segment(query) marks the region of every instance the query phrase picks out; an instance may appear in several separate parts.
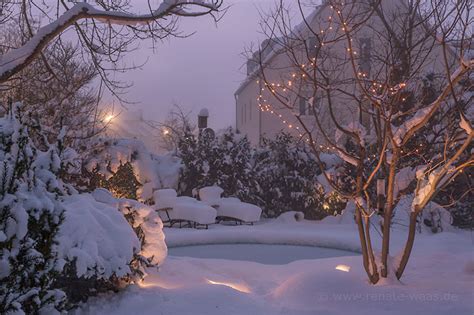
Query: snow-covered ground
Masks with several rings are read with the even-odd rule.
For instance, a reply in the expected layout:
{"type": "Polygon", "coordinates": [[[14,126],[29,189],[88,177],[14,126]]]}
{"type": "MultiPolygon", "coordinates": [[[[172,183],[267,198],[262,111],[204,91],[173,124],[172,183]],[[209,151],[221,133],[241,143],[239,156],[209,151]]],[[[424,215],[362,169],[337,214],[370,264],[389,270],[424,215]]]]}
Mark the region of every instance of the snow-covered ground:
{"type": "MultiPolygon", "coordinates": [[[[159,271],[152,271],[141,285],[131,286],[122,292],[91,299],[76,314],[227,314],[385,314],[427,314],[472,315],[474,311],[474,278],[473,235],[467,231],[453,231],[436,234],[418,234],[411,260],[402,281],[389,280],[375,286],[368,284],[360,256],[349,256],[296,261],[281,265],[261,264],[257,262],[169,256],[159,271]]],[[[345,224],[324,224],[304,221],[296,223],[280,222],[273,220],[253,226],[211,226],[209,230],[175,229],[165,229],[167,245],[171,247],[195,244],[250,243],[312,245],[354,251],[360,250],[355,226],[345,224]]],[[[406,231],[393,230],[393,255],[397,254],[406,236],[406,231]]],[[[281,256],[292,254],[282,249],[281,256]]]]}

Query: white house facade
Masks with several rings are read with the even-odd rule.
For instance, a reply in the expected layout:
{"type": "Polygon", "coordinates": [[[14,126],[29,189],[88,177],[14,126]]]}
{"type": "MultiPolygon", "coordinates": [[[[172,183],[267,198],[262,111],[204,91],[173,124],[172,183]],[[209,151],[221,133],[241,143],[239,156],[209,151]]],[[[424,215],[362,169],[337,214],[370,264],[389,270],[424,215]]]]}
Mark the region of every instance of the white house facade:
{"type": "MultiPolygon", "coordinates": [[[[277,99],[274,90],[283,91],[298,82],[291,78],[302,73],[295,73],[295,59],[277,43],[271,44],[268,40],[262,43],[262,49],[247,61],[247,77],[234,94],[236,102],[236,130],[247,136],[253,145],[258,145],[263,137],[272,138],[282,131],[291,133],[297,138],[303,139],[307,133],[311,133],[313,138],[321,142],[321,147],[326,145],[318,134],[322,128],[333,137],[337,137],[333,121],[335,117],[342,124],[357,122],[364,126],[369,133],[372,129],[371,122],[364,114],[363,104],[355,102],[348,94],[353,93],[354,82],[343,83],[345,79],[350,80],[354,75],[353,65],[345,59],[348,49],[345,40],[333,40],[330,52],[331,57],[321,62],[320,66],[327,66],[335,60],[345,60],[346,64],[340,66],[334,74],[340,81],[341,93],[336,93],[331,101],[322,91],[314,92],[309,88],[308,96],[291,99],[292,106],[283,106],[277,99]],[[315,114],[318,118],[320,127],[316,126],[315,114]],[[331,112],[328,105],[329,100],[333,105],[331,112]],[[317,112],[313,112],[310,108],[317,108],[317,112]],[[304,126],[300,123],[299,119],[304,122],[304,126]],[[313,106],[308,107],[309,101],[313,106]]],[[[333,37],[340,36],[347,25],[338,21],[336,9],[324,0],[322,4],[316,7],[313,13],[306,18],[306,22],[296,27],[294,31],[304,37],[307,44],[304,50],[305,54],[301,67],[309,67],[309,62],[313,67],[317,60],[307,62],[306,56],[316,42],[313,34],[323,34],[334,33],[333,37]]],[[[353,51],[357,53],[356,66],[361,73],[368,76],[378,64],[373,52],[384,51],[386,43],[377,34],[377,28],[383,29],[382,21],[374,14],[366,24],[352,33],[353,51]]],[[[441,48],[433,44],[431,51],[423,64],[423,71],[428,72],[446,71],[443,67],[441,48]]],[[[393,15],[391,21],[395,24],[398,15],[392,12],[403,12],[407,7],[404,0],[381,0],[381,8],[384,13],[393,15]]],[[[363,0],[353,2],[351,9],[356,8],[363,0]]]]}

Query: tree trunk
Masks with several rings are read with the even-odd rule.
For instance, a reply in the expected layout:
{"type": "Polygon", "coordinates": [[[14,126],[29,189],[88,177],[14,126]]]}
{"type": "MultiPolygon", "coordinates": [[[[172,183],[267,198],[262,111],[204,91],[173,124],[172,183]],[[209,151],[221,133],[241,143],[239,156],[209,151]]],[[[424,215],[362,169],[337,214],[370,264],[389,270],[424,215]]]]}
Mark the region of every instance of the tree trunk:
{"type": "Polygon", "coordinates": [[[412,211],[410,215],[409,230],[408,238],[406,242],[400,263],[396,271],[396,276],[399,280],[402,276],[409,259],[413,247],[416,231],[416,227],[418,212],[412,211]]]}
{"type": "Polygon", "coordinates": [[[375,260],[374,254],[371,241],[370,230],[370,218],[368,217],[364,217],[365,225],[366,240],[367,244],[367,248],[371,266],[373,267],[372,273],[373,277],[373,279],[371,279],[372,283],[377,283],[379,279],[379,275],[377,266],[375,260]]]}
{"type": "Polygon", "coordinates": [[[381,276],[386,278],[388,274],[388,259],[390,243],[390,231],[394,200],[394,187],[396,179],[396,166],[397,166],[399,150],[394,148],[392,159],[390,163],[389,173],[388,180],[387,199],[385,205],[383,228],[382,252],[381,257],[381,265],[382,263],[381,276]]]}
{"type": "MultiPolygon", "coordinates": [[[[374,260],[372,268],[375,272],[373,273],[370,267],[369,258],[369,252],[367,247],[367,243],[364,231],[364,224],[362,218],[361,210],[356,206],[356,221],[358,228],[359,236],[361,244],[363,263],[364,268],[372,284],[376,284],[379,280],[379,276],[377,272],[377,267],[374,260]]],[[[373,253],[370,254],[373,256],[373,253]]]]}

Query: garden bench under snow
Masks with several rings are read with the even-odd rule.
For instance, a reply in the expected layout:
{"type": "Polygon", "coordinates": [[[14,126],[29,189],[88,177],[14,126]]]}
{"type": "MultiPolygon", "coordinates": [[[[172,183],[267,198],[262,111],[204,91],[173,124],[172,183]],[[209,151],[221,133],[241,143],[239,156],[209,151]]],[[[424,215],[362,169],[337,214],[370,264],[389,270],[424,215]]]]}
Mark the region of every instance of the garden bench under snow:
{"type": "Polygon", "coordinates": [[[202,202],[214,207],[217,209],[217,221],[231,220],[240,223],[245,223],[252,224],[260,220],[262,209],[258,206],[240,201],[238,198],[220,198],[224,190],[216,185],[211,187],[206,187],[199,190],[199,196],[202,202]]]}
{"type": "Polygon", "coordinates": [[[217,214],[216,209],[191,197],[177,197],[177,192],[173,189],[161,189],[154,192],[155,209],[160,212],[160,216],[164,222],[169,224],[171,227],[176,224],[182,225],[184,223],[188,224],[194,227],[203,226],[207,228],[209,224],[215,224],[217,214]]]}

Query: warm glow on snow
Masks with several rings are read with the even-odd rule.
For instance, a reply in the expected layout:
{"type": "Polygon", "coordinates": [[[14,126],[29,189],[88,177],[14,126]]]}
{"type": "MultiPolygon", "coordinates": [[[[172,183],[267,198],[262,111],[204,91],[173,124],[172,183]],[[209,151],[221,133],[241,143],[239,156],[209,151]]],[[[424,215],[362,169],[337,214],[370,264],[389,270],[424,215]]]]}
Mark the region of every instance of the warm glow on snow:
{"type": "Polygon", "coordinates": [[[141,281],[136,284],[142,288],[155,288],[157,287],[169,290],[176,289],[180,288],[182,286],[173,284],[157,281],[150,281],[144,282],[146,281],[141,281]]]}
{"type": "Polygon", "coordinates": [[[243,284],[227,282],[222,282],[214,281],[207,279],[207,283],[214,285],[218,285],[225,286],[229,287],[237,291],[245,293],[251,293],[251,289],[247,286],[243,284]]]}
{"type": "Polygon", "coordinates": [[[340,271],[349,272],[350,270],[350,266],[344,265],[337,265],[335,269],[340,271]]]}

